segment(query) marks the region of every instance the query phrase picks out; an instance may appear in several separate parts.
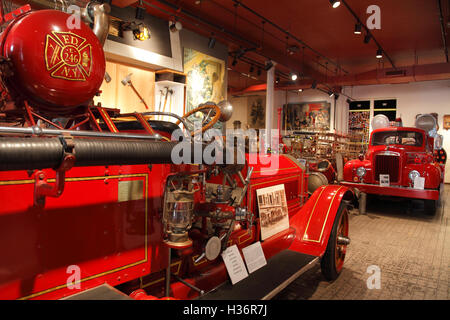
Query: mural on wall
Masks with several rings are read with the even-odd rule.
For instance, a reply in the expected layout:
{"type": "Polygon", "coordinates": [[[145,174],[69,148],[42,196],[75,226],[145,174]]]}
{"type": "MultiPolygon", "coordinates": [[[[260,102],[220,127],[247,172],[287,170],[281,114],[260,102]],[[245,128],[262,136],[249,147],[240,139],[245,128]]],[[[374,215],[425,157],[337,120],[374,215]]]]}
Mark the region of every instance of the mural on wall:
{"type": "Polygon", "coordinates": [[[224,77],[225,75],[225,61],[218,59],[189,48],[184,48],[184,71],[187,75],[187,89],[186,112],[187,112],[195,108],[200,104],[210,101],[217,103],[225,99],[224,77]]]}
{"type": "Polygon", "coordinates": [[[260,129],[265,128],[265,111],[266,105],[265,96],[255,96],[253,97],[248,97],[247,103],[248,107],[247,106],[248,112],[248,127],[255,129],[260,129]]]}
{"type": "Polygon", "coordinates": [[[327,131],[330,130],[330,110],[331,104],[324,101],[321,102],[290,103],[283,105],[283,130],[290,130],[313,131],[323,130],[327,131]]]}

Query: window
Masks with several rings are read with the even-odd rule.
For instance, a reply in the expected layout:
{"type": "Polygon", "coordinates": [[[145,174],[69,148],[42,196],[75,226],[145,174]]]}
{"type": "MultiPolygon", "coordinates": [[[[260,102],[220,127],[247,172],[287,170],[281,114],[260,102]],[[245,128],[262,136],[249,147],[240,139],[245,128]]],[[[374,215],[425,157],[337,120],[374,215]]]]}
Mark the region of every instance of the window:
{"type": "Polygon", "coordinates": [[[381,132],[373,133],[372,140],[372,146],[383,145],[401,145],[410,146],[421,147],[423,143],[423,134],[418,132],[412,131],[385,131],[381,132]]]}
{"type": "Polygon", "coordinates": [[[395,99],[389,99],[387,100],[375,100],[374,103],[374,116],[379,115],[377,114],[382,114],[386,115],[389,119],[389,121],[395,121],[396,119],[396,112],[397,100],[395,99]]]}

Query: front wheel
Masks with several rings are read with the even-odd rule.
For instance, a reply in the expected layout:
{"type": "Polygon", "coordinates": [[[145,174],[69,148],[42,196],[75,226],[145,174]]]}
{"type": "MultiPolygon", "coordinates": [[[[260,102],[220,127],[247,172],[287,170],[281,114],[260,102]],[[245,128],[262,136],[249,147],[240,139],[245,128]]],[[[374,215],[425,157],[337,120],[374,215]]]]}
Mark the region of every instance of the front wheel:
{"type": "Polygon", "coordinates": [[[438,204],[438,200],[424,200],[424,208],[425,214],[430,216],[434,216],[436,212],[438,204]]]}
{"type": "Polygon", "coordinates": [[[345,203],[341,203],[335,218],[331,234],[330,235],[325,253],[321,260],[321,272],[328,281],[332,281],[336,279],[342,271],[347,248],[347,246],[350,242],[348,235],[348,230],[349,228],[347,207],[345,203]]]}

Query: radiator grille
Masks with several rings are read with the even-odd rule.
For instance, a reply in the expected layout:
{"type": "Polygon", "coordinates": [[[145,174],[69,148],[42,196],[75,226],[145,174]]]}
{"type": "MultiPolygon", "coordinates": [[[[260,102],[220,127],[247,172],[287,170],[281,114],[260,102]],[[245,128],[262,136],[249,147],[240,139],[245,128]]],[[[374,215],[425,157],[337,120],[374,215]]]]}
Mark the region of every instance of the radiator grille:
{"type": "Polygon", "coordinates": [[[375,178],[378,182],[380,174],[389,174],[390,178],[390,182],[398,182],[400,175],[400,166],[399,164],[400,160],[400,156],[388,155],[376,155],[375,160],[375,178]]]}

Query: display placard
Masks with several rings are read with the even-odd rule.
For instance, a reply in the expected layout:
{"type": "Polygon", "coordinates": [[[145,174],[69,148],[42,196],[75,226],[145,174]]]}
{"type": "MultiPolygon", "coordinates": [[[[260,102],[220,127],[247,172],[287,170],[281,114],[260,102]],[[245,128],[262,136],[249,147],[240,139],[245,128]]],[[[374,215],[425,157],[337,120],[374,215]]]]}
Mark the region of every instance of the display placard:
{"type": "Polygon", "coordinates": [[[264,240],[277,233],[289,228],[289,219],[284,184],[273,186],[256,190],[257,196],[261,230],[261,240],[264,240]]]}
{"type": "Polygon", "coordinates": [[[379,177],[380,186],[389,187],[390,185],[390,178],[389,174],[380,174],[379,177]]]}

